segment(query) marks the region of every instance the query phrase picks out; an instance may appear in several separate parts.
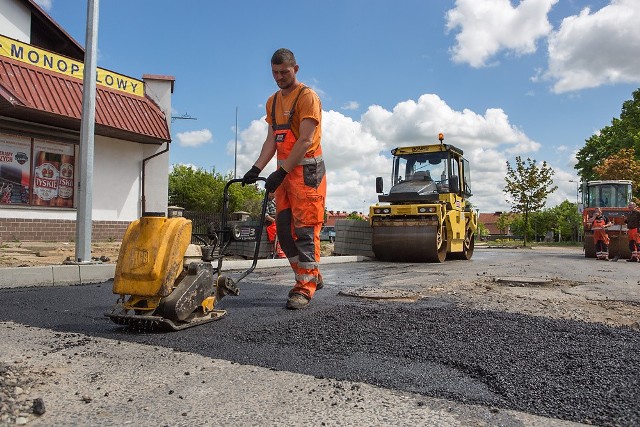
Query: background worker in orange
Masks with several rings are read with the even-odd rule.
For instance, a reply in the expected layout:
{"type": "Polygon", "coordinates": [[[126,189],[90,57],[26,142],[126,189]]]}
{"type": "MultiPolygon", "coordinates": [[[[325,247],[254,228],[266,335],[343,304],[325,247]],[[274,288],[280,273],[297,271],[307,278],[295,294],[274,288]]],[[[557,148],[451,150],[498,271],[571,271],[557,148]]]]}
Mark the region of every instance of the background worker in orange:
{"type": "Polygon", "coordinates": [[[629,202],[628,207],[631,211],[631,213],[625,217],[625,223],[627,224],[628,232],[629,248],[631,252],[631,258],[626,261],[630,262],[640,262],[639,252],[640,240],[640,236],[638,232],[638,228],[640,227],[640,212],[637,208],[635,202],[629,202]]]}
{"type": "Polygon", "coordinates": [[[607,217],[603,215],[601,208],[597,207],[595,210],[591,225],[593,232],[593,239],[595,244],[596,254],[596,258],[599,260],[609,260],[608,253],[609,237],[605,229],[613,224],[607,217]]]}
{"type": "Polygon", "coordinates": [[[273,249],[273,258],[285,258],[286,256],[282,250],[279,242],[276,238],[277,229],[276,222],[276,205],[273,193],[268,193],[268,199],[267,207],[265,215],[265,221],[267,236],[270,243],[274,244],[273,249]]]}
{"type": "Polygon", "coordinates": [[[271,64],[273,78],[280,89],[269,98],[266,104],[266,120],[270,127],[259,156],[254,165],[243,177],[243,184],[253,183],[273,156],[277,154],[277,170],[269,175],[265,183],[266,192],[275,192],[277,210],[276,219],[278,238],[295,274],[295,284],[289,293],[287,308],[298,309],[307,306],[315,291],[323,286],[319,270],[320,254],[320,231],[324,218],[326,191],[326,175],[321,146],[321,136],[322,108],[320,99],[314,91],[297,80],[298,65],[292,52],[287,49],[279,49],[272,55],[271,64]]]}

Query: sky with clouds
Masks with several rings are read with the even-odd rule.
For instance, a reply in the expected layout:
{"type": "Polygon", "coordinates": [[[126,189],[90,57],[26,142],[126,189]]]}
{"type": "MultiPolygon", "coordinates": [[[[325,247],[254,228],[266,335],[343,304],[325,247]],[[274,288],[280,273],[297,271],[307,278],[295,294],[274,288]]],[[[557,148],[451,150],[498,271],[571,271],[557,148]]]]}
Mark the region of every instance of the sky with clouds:
{"type": "MultiPolygon", "coordinates": [[[[257,0],[237,2],[138,0],[131,2],[101,1],[98,28],[98,66],[137,78],[149,73],[175,76],[170,161],[241,176],[253,165],[267,132],[264,102],[277,88],[271,77],[269,59],[277,47],[288,47],[295,52],[300,68],[298,79],[318,91],[323,103],[323,151],[328,173],[327,209],[361,212],[377,201],[374,178],[381,175],[389,186],[391,149],[397,146],[436,143],[439,131],[445,133],[445,142],[461,147],[471,164],[473,203],[482,212],[509,210],[503,191],[507,162],[514,164],[516,156],[547,162],[553,169],[558,190],[548,198],[548,207],[576,197],[575,153],[584,146],[585,140],[619,116],[622,105],[640,85],[640,1],[636,0],[428,0],[328,0],[321,2],[280,1],[276,4],[257,0]]],[[[86,0],[37,0],[40,5],[79,43],[85,45],[86,0]]],[[[265,169],[265,175],[275,169],[274,162],[265,169]]]]}

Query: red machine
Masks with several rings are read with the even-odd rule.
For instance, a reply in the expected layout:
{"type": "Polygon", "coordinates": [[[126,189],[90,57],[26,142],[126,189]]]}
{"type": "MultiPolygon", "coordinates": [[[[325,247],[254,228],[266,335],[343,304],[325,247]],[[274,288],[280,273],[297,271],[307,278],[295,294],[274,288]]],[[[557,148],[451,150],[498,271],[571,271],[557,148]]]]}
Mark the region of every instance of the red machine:
{"type": "Polygon", "coordinates": [[[628,244],[627,229],[625,222],[625,218],[630,212],[628,205],[632,198],[632,182],[628,180],[605,180],[601,181],[590,181],[583,184],[583,208],[582,213],[584,236],[584,246],[585,258],[596,258],[595,246],[591,224],[594,214],[595,208],[600,207],[604,215],[614,224],[606,229],[610,239],[609,250],[609,257],[630,258],[631,254],[628,244]]]}

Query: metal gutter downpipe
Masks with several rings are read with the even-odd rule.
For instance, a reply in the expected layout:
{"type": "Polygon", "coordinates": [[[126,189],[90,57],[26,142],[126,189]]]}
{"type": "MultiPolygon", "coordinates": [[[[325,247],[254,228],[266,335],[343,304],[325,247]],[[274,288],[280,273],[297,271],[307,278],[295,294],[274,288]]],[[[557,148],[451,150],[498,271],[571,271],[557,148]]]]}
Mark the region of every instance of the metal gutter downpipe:
{"type": "Polygon", "coordinates": [[[146,195],[145,188],[146,174],[145,170],[146,166],[146,162],[151,159],[163,154],[169,151],[169,146],[170,142],[168,140],[166,143],[166,148],[162,151],[154,154],[144,159],[142,165],[142,183],[141,181],[142,189],[141,204],[142,210],[142,214],[146,213],[146,195]]]}

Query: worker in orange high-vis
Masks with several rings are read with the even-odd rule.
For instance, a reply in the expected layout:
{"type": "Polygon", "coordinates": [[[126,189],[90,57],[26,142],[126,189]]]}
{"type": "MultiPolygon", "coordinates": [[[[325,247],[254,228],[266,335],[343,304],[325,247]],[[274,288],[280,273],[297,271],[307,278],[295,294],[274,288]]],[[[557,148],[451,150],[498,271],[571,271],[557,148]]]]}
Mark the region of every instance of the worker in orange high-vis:
{"type": "Polygon", "coordinates": [[[314,91],[297,80],[298,65],[292,52],[285,48],[276,50],[271,59],[272,75],[280,90],[273,94],[266,103],[266,119],[269,129],[258,158],[253,166],[243,177],[243,185],[254,183],[262,170],[276,154],[278,168],[266,178],[265,191],[275,193],[277,234],[282,248],[295,274],[295,284],[290,291],[286,307],[290,309],[298,309],[306,307],[316,291],[324,285],[319,271],[320,253],[320,231],[324,218],[326,191],[326,180],[325,165],[322,155],[321,142],[322,108],[320,99],[314,91]]]}
{"type": "Polygon", "coordinates": [[[593,238],[596,251],[596,258],[599,260],[609,260],[608,245],[609,247],[610,240],[608,235],[606,229],[613,224],[607,217],[603,215],[601,208],[595,208],[594,216],[591,221],[591,225],[593,233],[593,238]]]}
{"type": "Polygon", "coordinates": [[[275,195],[272,193],[268,193],[268,200],[267,207],[265,215],[265,227],[267,234],[268,241],[273,245],[273,249],[272,258],[286,258],[286,256],[282,250],[279,242],[277,238],[276,211],[275,195]]]}
{"type": "Polygon", "coordinates": [[[631,213],[625,216],[625,222],[627,225],[628,233],[629,247],[631,254],[631,258],[626,261],[631,262],[640,262],[640,233],[637,231],[640,227],[640,211],[635,202],[629,202],[628,207],[631,213]]]}

